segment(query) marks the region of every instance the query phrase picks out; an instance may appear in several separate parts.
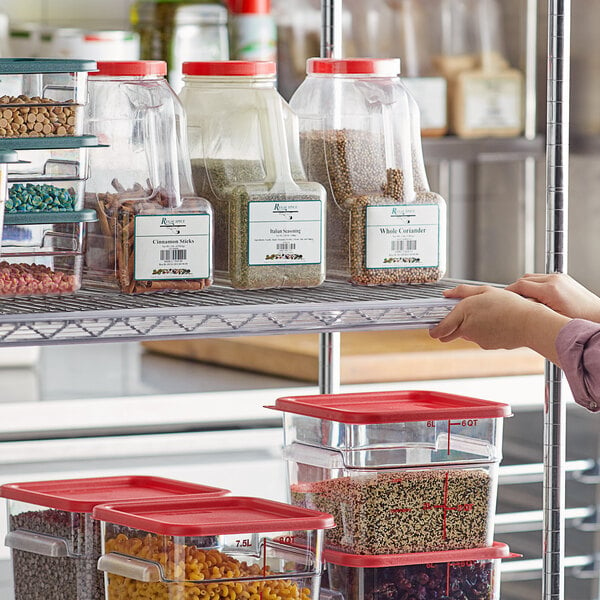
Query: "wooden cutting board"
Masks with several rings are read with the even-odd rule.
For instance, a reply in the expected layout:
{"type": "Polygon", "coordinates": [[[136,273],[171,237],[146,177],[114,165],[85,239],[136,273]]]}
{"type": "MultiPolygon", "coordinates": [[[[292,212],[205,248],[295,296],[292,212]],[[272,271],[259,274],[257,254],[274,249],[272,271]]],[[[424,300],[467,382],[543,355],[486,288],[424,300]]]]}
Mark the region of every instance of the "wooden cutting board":
{"type": "MultiPolygon", "coordinates": [[[[445,344],[431,338],[426,330],[403,330],[376,332],[349,332],[341,334],[341,380],[343,384],[515,375],[544,373],[544,361],[539,355],[528,349],[484,351],[470,341],[458,340],[445,344]]],[[[317,382],[319,370],[318,360],[319,348],[318,334],[291,335],[147,342],[143,344],[148,351],[218,365],[274,375],[302,381],[317,382]]]]}

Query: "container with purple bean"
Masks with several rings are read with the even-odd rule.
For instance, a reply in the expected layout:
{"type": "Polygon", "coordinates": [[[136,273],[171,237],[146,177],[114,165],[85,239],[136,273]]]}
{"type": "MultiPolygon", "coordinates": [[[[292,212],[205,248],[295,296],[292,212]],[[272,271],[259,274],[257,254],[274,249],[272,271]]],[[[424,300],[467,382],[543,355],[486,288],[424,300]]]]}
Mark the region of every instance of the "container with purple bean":
{"type": "Polygon", "coordinates": [[[368,556],[347,554],[326,550],[328,588],[343,594],[345,600],[500,600],[500,563],[502,559],[514,557],[507,545],[495,543],[492,547],[477,549],[442,552],[368,556]]]}

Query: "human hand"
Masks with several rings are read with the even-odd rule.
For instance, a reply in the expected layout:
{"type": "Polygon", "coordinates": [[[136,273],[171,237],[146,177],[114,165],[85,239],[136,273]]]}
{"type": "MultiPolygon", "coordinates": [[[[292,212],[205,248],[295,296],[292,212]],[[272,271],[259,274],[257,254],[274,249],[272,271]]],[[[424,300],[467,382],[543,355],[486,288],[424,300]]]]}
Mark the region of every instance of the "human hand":
{"type": "Polygon", "coordinates": [[[557,356],[554,343],[559,330],[570,320],[543,305],[522,297],[514,292],[488,286],[459,285],[455,288],[444,292],[445,297],[462,299],[451,312],[436,326],[430,329],[430,336],[443,342],[447,342],[460,338],[475,342],[484,349],[512,349],[525,346],[535,350],[557,364],[557,356]]]}
{"type": "Polygon", "coordinates": [[[600,298],[587,289],[568,275],[564,274],[527,274],[505,288],[510,291],[535,300],[568,317],[585,319],[596,322],[600,322],[600,298]]]}

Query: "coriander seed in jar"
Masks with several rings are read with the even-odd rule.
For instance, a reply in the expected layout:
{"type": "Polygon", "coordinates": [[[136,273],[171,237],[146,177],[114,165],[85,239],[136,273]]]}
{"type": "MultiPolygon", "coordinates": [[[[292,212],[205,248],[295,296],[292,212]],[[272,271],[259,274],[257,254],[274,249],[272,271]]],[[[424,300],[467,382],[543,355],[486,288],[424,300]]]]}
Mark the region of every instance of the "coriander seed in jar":
{"type": "Polygon", "coordinates": [[[437,282],[444,275],[446,267],[446,205],[444,199],[429,190],[423,165],[416,104],[400,81],[400,59],[326,59],[314,58],[307,61],[307,76],[289,103],[299,117],[301,157],[308,179],[321,183],[328,192],[327,215],[327,279],[344,281],[367,286],[437,282]]]}

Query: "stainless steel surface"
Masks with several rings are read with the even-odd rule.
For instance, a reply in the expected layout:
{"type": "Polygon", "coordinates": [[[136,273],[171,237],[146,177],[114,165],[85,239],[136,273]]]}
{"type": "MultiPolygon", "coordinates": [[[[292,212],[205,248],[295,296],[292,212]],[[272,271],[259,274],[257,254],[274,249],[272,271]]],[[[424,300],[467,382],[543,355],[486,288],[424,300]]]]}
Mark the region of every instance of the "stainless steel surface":
{"type": "Polygon", "coordinates": [[[321,0],[322,14],[321,58],[342,58],[342,0],[321,0]]]}
{"type": "Polygon", "coordinates": [[[5,298],[0,300],[0,345],[22,345],[100,341],[129,341],[181,337],[213,337],[395,328],[426,327],[436,323],[447,314],[455,302],[443,298],[441,291],[456,284],[451,279],[437,283],[416,286],[364,287],[328,282],[317,288],[241,291],[215,286],[199,293],[170,293],[134,296],[106,293],[82,292],[73,297],[41,298],[5,298]]]}
{"type": "Polygon", "coordinates": [[[319,362],[319,394],[334,394],[339,393],[341,381],[341,334],[337,332],[320,333],[319,362]]]}
{"type": "MultiPolygon", "coordinates": [[[[567,252],[568,164],[570,69],[570,29],[571,5],[570,0],[548,0],[547,142],[546,157],[547,181],[546,212],[547,222],[546,273],[565,272],[567,252]]],[[[543,491],[544,526],[543,535],[543,559],[544,571],[542,592],[544,600],[560,600],[564,599],[565,509],[566,409],[561,394],[561,371],[549,361],[546,365],[546,402],[544,414],[544,461],[545,473],[543,491]]]]}
{"type": "Polygon", "coordinates": [[[422,142],[425,161],[437,161],[446,160],[476,162],[487,161],[510,161],[519,160],[531,156],[543,157],[544,153],[544,137],[534,135],[530,140],[524,137],[512,138],[489,138],[466,140],[451,136],[436,138],[423,138],[422,142]]]}

